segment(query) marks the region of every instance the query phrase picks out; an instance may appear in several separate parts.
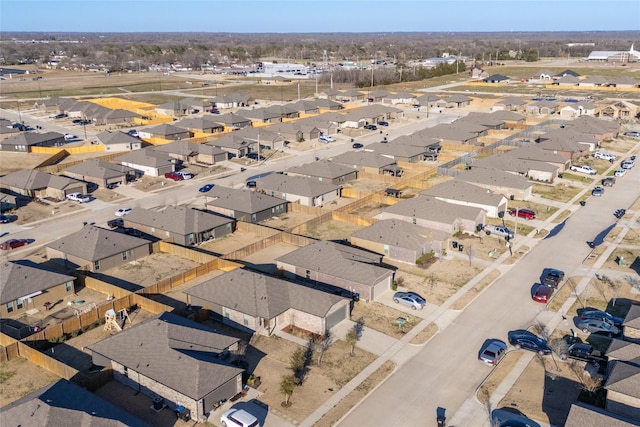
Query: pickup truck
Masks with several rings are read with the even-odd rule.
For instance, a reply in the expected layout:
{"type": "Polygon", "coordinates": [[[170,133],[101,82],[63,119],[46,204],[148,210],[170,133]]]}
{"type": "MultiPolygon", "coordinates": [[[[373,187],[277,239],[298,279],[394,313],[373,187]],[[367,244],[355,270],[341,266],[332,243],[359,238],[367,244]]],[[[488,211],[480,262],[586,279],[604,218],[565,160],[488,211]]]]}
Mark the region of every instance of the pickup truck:
{"type": "Polygon", "coordinates": [[[510,239],[514,237],[515,236],[514,232],[510,230],[506,227],[498,225],[484,225],[483,229],[487,236],[492,234],[503,237],[507,237],[510,239]]]}
{"type": "Polygon", "coordinates": [[[67,194],[66,198],[69,200],[75,201],[81,203],[85,203],[91,201],[91,197],[87,195],[84,195],[80,193],[69,193],[71,194],[67,194]]]}
{"type": "Polygon", "coordinates": [[[590,175],[596,175],[597,171],[591,167],[589,166],[583,165],[585,166],[578,165],[574,165],[570,167],[570,170],[573,171],[582,173],[590,175]]]}
{"type": "Polygon", "coordinates": [[[591,345],[584,343],[577,343],[570,346],[567,351],[566,357],[578,360],[589,362],[607,362],[607,357],[603,353],[599,351],[594,349],[591,345]]]}

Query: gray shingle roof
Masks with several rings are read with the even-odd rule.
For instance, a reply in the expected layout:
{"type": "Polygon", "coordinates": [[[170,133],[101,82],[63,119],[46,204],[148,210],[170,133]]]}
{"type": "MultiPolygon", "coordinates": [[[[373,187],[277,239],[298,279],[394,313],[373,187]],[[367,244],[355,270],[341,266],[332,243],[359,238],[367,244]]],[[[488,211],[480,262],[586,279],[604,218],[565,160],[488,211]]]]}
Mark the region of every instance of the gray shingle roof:
{"type": "Polygon", "coordinates": [[[572,404],[564,427],[633,427],[637,427],[638,423],[632,420],[630,420],[613,413],[607,412],[602,409],[592,406],[588,406],[582,403],[572,404]]]}
{"type": "Polygon", "coordinates": [[[291,308],[323,318],[335,304],[344,300],[342,297],[320,291],[280,279],[241,269],[237,269],[213,278],[184,292],[190,295],[214,303],[223,307],[228,307],[251,316],[272,319],[291,308]]]}
{"type": "Polygon", "coordinates": [[[304,176],[315,177],[320,178],[333,179],[353,173],[354,169],[345,165],[334,162],[323,160],[292,167],[286,170],[287,172],[304,176]]]}
{"type": "Polygon", "coordinates": [[[143,149],[129,152],[121,156],[117,157],[114,161],[118,162],[151,167],[158,168],[173,164],[173,159],[166,153],[150,149],[143,149]]]}
{"type": "Polygon", "coordinates": [[[383,167],[396,164],[396,160],[371,151],[347,151],[333,158],[332,157],[332,162],[339,163],[354,169],[362,167],[382,168],[383,167]]]}
{"type": "Polygon", "coordinates": [[[93,352],[101,355],[189,397],[198,400],[240,374],[243,371],[220,360],[217,355],[237,343],[239,339],[219,334],[195,322],[171,313],[166,312],[142,322],[88,347],[93,352]]]}
{"type": "Polygon", "coordinates": [[[390,270],[371,263],[380,261],[380,255],[332,242],[326,241],[318,241],[277,258],[276,261],[297,266],[301,268],[371,286],[375,285],[394,272],[390,270]]]}
{"type": "Polygon", "coordinates": [[[516,149],[507,151],[504,155],[526,160],[532,160],[537,162],[566,163],[568,159],[565,157],[550,150],[544,150],[535,146],[526,146],[517,148],[516,149]]]}
{"type": "Polygon", "coordinates": [[[45,246],[88,261],[98,261],[120,253],[150,244],[147,240],[135,237],[122,233],[105,229],[91,225],[87,225],[77,232],[70,234],[50,243],[45,246]]]}
{"type": "Polygon", "coordinates": [[[88,159],[83,162],[72,166],[66,169],[65,172],[69,172],[89,177],[94,177],[104,179],[123,177],[127,172],[133,172],[135,169],[122,165],[108,162],[96,159],[88,159]]]}
{"type": "Polygon", "coordinates": [[[22,132],[16,135],[11,136],[1,141],[0,140],[0,144],[15,145],[25,145],[29,146],[49,141],[56,140],[63,138],[62,134],[55,132],[38,133],[34,132],[22,132]]]}
{"type": "Polygon", "coordinates": [[[632,304],[627,314],[623,323],[623,326],[632,328],[636,329],[640,329],[640,304],[632,304]]]}
{"type": "Polygon", "coordinates": [[[426,196],[419,196],[412,199],[403,200],[382,210],[386,212],[410,218],[414,216],[417,218],[448,224],[452,224],[456,219],[461,218],[475,221],[483,209],[473,207],[457,205],[426,196]]]}
{"type": "Polygon", "coordinates": [[[211,230],[218,227],[228,224],[233,223],[233,219],[210,213],[201,211],[183,206],[168,206],[161,211],[157,211],[141,208],[136,208],[126,216],[126,221],[132,223],[152,227],[158,230],[169,231],[176,234],[185,235],[192,233],[198,233],[211,230]]]}
{"type": "Polygon", "coordinates": [[[603,387],[607,390],[614,391],[632,397],[636,399],[640,399],[640,367],[620,361],[614,361],[609,364],[608,369],[609,375],[603,387]]]}
{"type": "Polygon", "coordinates": [[[32,191],[42,189],[49,187],[57,189],[64,189],[70,185],[77,184],[81,182],[67,177],[46,173],[31,169],[24,169],[7,175],[0,177],[0,183],[6,186],[32,191]]]}
{"type": "Polygon", "coordinates": [[[298,195],[308,197],[318,197],[326,194],[333,193],[339,190],[339,186],[329,183],[320,181],[315,179],[299,176],[290,176],[282,174],[272,174],[264,178],[258,180],[258,187],[268,193],[271,191],[280,192],[291,195],[298,195]]]}
{"type": "Polygon", "coordinates": [[[629,362],[638,365],[640,364],[640,344],[635,343],[618,339],[613,339],[610,344],[606,352],[606,356],[612,359],[616,359],[629,362]]]}
{"type": "Polygon", "coordinates": [[[97,139],[102,143],[106,145],[115,144],[139,144],[140,140],[124,132],[120,131],[106,131],[98,134],[97,139]]]}
{"type": "Polygon", "coordinates": [[[496,169],[508,172],[515,172],[521,174],[528,174],[530,170],[550,172],[556,171],[559,167],[543,162],[527,160],[506,154],[497,154],[477,160],[472,164],[472,168],[496,169]]]}
{"type": "Polygon", "coordinates": [[[355,232],[351,234],[352,237],[397,247],[418,250],[425,246],[431,240],[444,241],[449,237],[449,233],[420,226],[396,219],[385,219],[355,232]]]}
{"type": "Polygon", "coordinates": [[[215,186],[213,189],[206,193],[208,205],[215,206],[240,212],[255,213],[261,212],[279,205],[288,203],[285,200],[245,189],[233,189],[221,186],[215,186]]]}
{"type": "Polygon", "coordinates": [[[492,191],[484,189],[478,186],[463,181],[449,180],[422,191],[418,194],[441,199],[446,199],[481,204],[491,206],[498,206],[506,200],[504,195],[495,193],[492,191]]]}
{"type": "Polygon", "coordinates": [[[144,132],[149,133],[153,135],[166,136],[170,136],[178,134],[189,133],[188,129],[176,126],[168,123],[164,123],[159,125],[144,129],[144,132]]]}
{"type": "Polygon", "coordinates": [[[42,291],[69,282],[75,281],[75,277],[62,274],[48,270],[37,264],[27,261],[19,261],[17,262],[3,262],[0,268],[2,272],[0,275],[0,304],[6,303],[31,294],[35,292],[42,291]]]}
{"type": "Polygon", "coordinates": [[[532,185],[527,178],[511,173],[495,169],[472,168],[472,170],[464,171],[455,177],[455,180],[463,181],[477,185],[495,185],[509,188],[526,189],[532,185]]]}
{"type": "Polygon", "coordinates": [[[0,416],[4,426],[41,427],[78,426],[107,427],[146,427],[152,425],[70,381],[62,379],[54,383],[36,391],[0,409],[0,416]]]}

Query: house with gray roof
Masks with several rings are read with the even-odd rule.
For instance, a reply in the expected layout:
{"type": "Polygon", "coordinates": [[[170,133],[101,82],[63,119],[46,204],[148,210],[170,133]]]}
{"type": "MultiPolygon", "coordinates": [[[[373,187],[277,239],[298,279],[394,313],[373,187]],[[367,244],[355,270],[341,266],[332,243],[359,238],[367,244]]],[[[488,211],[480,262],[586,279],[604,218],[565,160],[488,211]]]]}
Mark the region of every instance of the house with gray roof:
{"type": "Polygon", "coordinates": [[[175,171],[177,160],[173,158],[167,153],[155,150],[149,148],[130,152],[116,158],[113,161],[134,169],[138,175],[156,176],[164,176],[165,173],[175,171]]]}
{"type": "Polygon", "coordinates": [[[527,104],[526,109],[526,113],[529,115],[536,115],[540,116],[545,115],[552,115],[557,113],[559,107],[558,103],[551,101],[538,101],[538,102],[527,104]]]}
{"type": "Polygon", "coordinates": [[[87,347],[91,351],[94,364],[100,366],[110,366],[113,371],[114,379],[153,398],[162,398],[165,405],[174,410],[179,406],[187,408],[195,421],[205,421],[209,413],[213,411],[218,402],[229,399],[242,391],[242,374],[243,370],[227,362],[230,352],[238,348],[238,338],[222,335],[196,322],[172,313],[165,312],[130,327],[87,347]]]}
{"type": "Polygon", "coordinates": [[[447,242],[450,236],[447,232],[420,226],[397,219],[388,219],[379,221],[369,226],[361,229],[351,234],[348,238],[351,245],[380,254],[392,260],[414,265],[419,257],[432,251],[435,255],[440,255],[443,249],[447,249],[447,242]]]}
{"type": "Polygon", "coordinates": [[[245,107],[251,104],[251,98],[249,95],[238,93],[231,93],[231,94],[216,96],[210,99],[214,106],[218,108],[230,108],[245,107]]]}
{"type": "Polygon", "coordinates": [[[385,174],[395,176],[401,176],[403,171],[397,164],[396,160],[386,155],[380,154],[374,151],[363,150],[359,151],[348,151],[332,158],[331,162],[341,164],[364,173],[379,175],[385,174]]]}
{"type": "Polygon", "coordinates": [[[64,264],[66,267],[94,272],[102,272],[139,259],[151,254],[151,241],[129,235],[116,231],[107,230],[93,225],[86,225],[80,230],[45,245],[48,259],[64,264]]]}
{"type": "Polygon", "coordinates": [[[640,304],[632,304],[628,312],[622,325],[624,328],[624,336],[626,340],[640,344],[640,304]]]}
{"type": "Polygon", "coordinates": [[[565,427],[599,427],[603,426],[612,427],[636,427],[639,425],[637,421],[606,411],[600,408],[582,403],[572,404],[564,426],[565,427]]]}
{"type": "MultiPolygon", "coordinates": [[[[74,294],[75,290],[74,283],[75,277],[53,271],[30,261],[22,260],[20,261],[4,261],[1,266],[2,274],[0,274],[0,318],[10,318],[14,319],[24,316],[29,310],[46,311],[45,303],[53,304],[74,294]]],[[[13,336],[12,334],[3,327],[3,332],[13,336]]],[[[21,337],[13,337],[20,340],[21,337]]]]}
{"type": "Polygon", "coordinates": [[[470,167],[474,168],[495,169],[524,176],[530,179],[538,181],[552,182],[557,178],[558,172],[564,171],[559,166],[549,163],[519,158],[515,156],[507,154],[496,154],[490,156],[475,160],[470,167]]]}
{"type": "Polygon", "coordinates": [[[414,105],[417,101],[417,97],[411,93],[405,92],[399,92],[394,94],[390,94],[382,98],[382,103],[391,105],[402,104],[414,105]]]}
{"type": "MultiPolygon", "coordinates": [[[[537,163],[547,163],[558,168],[558,172],[563,172],[570,168],[571,162],[567,157],[549,150],[544,150],[536,146],[523,146],[506,152],[505,155],[512,157],[537,163]]],[[[544,165],[534,167],[543,171],[544,165]]],[[[531,179],[535,179],[533,176],[531,179]]]]}
{"type": "Polygon", "coordinates": [[[486,191],[489,190],[499,194],[502,194],[510,198],[513,197],[520,200],[528,200],[532,194],[532,183],[526,178],[516,174],[494,169],[473,168],[462,172],[455,177],[455,180],[462,181],[478,186],[486,191]]]}
{"type": "Polygon", "coordinates": [[[420,192],[419,194],[427,196],[453,204],[476,207],[486,211],[488,217],[495,218],[499,217],[499,212],[505,212],[507,209],[507,198],[502,194],[496,193],[492,191],[463,181],[459,181],[454,179],[436,185],[420,192]]]}
{"type": "Polygon", "coordinates": [[[579,117],[584,115],[591,116],[595,116],[597,113],[597,104],[590,102],[572,102],[562,106],[559,111],[560,116],[564,118],[572,118],[579,117]]]}
{"type": "Polygon", "coordinates": [[[433,197],[423,196],[419,196],[414,198],[403,200],[393,205],[382,209],[381,213],[373,217],[379,220],[392,219],[398,219],[413,224],[447,233],[452,235],[458,232],[473,234],[478,224],[485,224],[487,215],[485,210],[476,207],[468,206],[463,206],[439,200],[433,197]]]}
{"type": "Polygon", "coordinates": [[[257,184],[257,189],[268,195],[282,199],[292,203],[297,203],[307,206],[322,206],[340,199],[341,191],[341,187],[328,182],[323,182],[315,179],[292,175],[278,174],[271,174],[263,178],[256,180],[257,184]]]}
{"type": "Polygon", "coordinates": [[[327,122],[319,125],[315,119],[315,117],[310,117],[284,123],[280,123],[269,126],[269,131],[275,133],[283,138],[283,145],[290,144],[296,142],[310,141],[317,140],[321,132],[325,135],[335,134],[338,127],[334,124],[327,122]]]}
{"type": "Polygon", "coordinates": [[[162,123],[162,124],[147,128],[141,129],[139,131],[139,135],[141,139],[151,139],[158,138],[166,140],[170,140],[187,139],[191,137],[190,130],[168,123],[162,123]]]}
{"type": "Polygon", "coordinates": [[[228,152],[214,146],[181,140],[177,140],[170,143],[153,147],[154,151],[168,154],[170,157],[179,161],[179,163],[213,165],[228,159],[228,152]]]}
{"type": "Polygon", "coordinates": [[[38,133],[36,132],[20,132],[20,133],[10,136],[0,141],[0,151],[19,152],[28,153],[32,151],[32,147],[60,147],[65,144],[65,140],[62,134],[55,132],[38,133]]]}
{"type": "Polygon", "coordinates": [[[213,139],[205,143],[205,145],[219,149],[229,153],[228,155],[234,156],[238,158],[246,156],[246,154],[250,153],[255,143],[241,135],[236,135],[237,132],[232,132],[218,138],[213,139]]]}
{"type": "MultiPolygon", "coordinates": [[[[428,109],[432,108],[437,107],[439,106],[437,102],[441,100],[441,98],[435,95],[431,94],[426,94],[416,98],[416,104],[414,104],[420,107],[424,107],[428,109]]],[[[443,104],[446,105],[446,103],[443,104]]]]}
{"type": "Polygon", "coordinates": [[[337,95],[338,96],[342,94],[342,92],[334,88],[331,87],[324,89],[316,95],[320,98],[323,98],[333,100],[337,99],[337,95]]]}
{"type": "Polygon", "coordinates": [[[181,128],[187,129],[194,134],[200,133],[205,134],[218,134],[224,132],[224,125],[216,121],[214,117],[205,115],[201,117],[186,117],[176,122],[175,125],[181,128]]]}
{"type": "Polygon", "coordinates": [[[263,127],[245,127],[233,133],[234,138],[241,138],[249,143],[250,152],[258,152],[258,146],[268,149],[278,150],[284,148],[285,144],[285,138],[273,130],[271,126],[267,128],[263,127]]]}
{"type": "MultiPolygon", "coordinates": [[[[386,143],[377,142],[367,145],[365,152],[371,151],[381,156],[390,158],[397,162],[397,161],[401,161],[409,163],[417,163],[425,161],[427,152],[432,152],[433,150],[428,149],[423,146],[414,145],[410,143],[404,143],[393,140],[386,143]]],[[[409,138],[405,139],[400,139],[408,142],[409,138]]]]}
{"type": "Polygon", "coordinates": [[[528,102],[523,99],[513,97],[509,97],[498,101],[491,107],[491,111],[506,111],[525,112],[525,108],[528,102]]]}
{"type": "Polygon", "coordinates": [[[286,171],[287,174],[293,176],[302,176],[315,179],[324,182],[328,182],[339,186],[356,179],[358,175],[358,170],[351,166],[327,160],[322,160],[288,168],[286,171]]]}
{"type": "Polygon", "coordinates": [[[203,242],[233,233],[236,224],[234,219],[183,206],[170,205],[160,210],[155,210],[140,208],[135,209],[123,218],[125,226],[134,228],[162,240],[172,238],[174,243],[185,246],[196,245],[203,242]]]}
{"type": "Polygon", "coordinates": [[[349,246],[327,241],[317,241],[275,259],[277,268],[283,270],[286,277],[293,279],[301,279],[340,288],[351,293],[358,293],[360,298],[370,302],[391,288],[395,271],[379,266],[383,256],[349,246]]]}
{"type": "Polygon", "coordinates": [[[291,325],[319,335],[323,335],[344,320],[349,318],[350,301],[344,297],[288,281],[243,269],[236,269],[208,280],[186,291],[188,302],[193,307],[206,307],[224,323],[241,330],[269,336],[278,330],[291,325]]]}
{"type": "Polygon", "coordinates": [[[370,92],[366,97],[367,98],[369,102],[382,102],[383,98],[384,98],[389,95],[390,95],[390,92],[385,90],[378,89],[370,92]]]}
{"type": "Polygon", "coordinates": [[[605,354],[608,357],[609,361],[615,360],[619,360],[633,365],[640,366],[640,343],[631,342],[619,339],[612,339],[605,354]]]}
{"type": "Polygon", "coordinates": [[[619,134],[621,125],[616,121],[601,119],[590,116],[581,116],[573,120],[564,123],[565,128],[574,129],[584,134],[592,135],[600,142],[610,139],[617,138],[619,134]]]}
{"type": "Polygon", "coordinates": [[[609,86],[628,89],[633,88],[637,88],[640,83],[635,78],[628,76],[621,76],[610,81],[609,86]]]}
{"type": "Polygon", "coordinates": [[[254,223],[258,223],[265,220],[287,212],[287,206],[288,202],[286,200],[258,192],[245,189],[234,189],[217,185],[205,194],[205,204],[208,210],[239,221],[254,223]]]}
{"type": "Polygon", "coordinates": [[[416,133],[426,138],[430,138],[437,139],[444,143],[465,144],[476,145],[478,137],[487,132],[487,128],[475,126],[472,129],[470,125],[460,126],[456,126],[456,123],[451,124],[443,123],[430,128],[426,128],[416,133]]]}
{"type": "Polygon", "coordinates": [[[112,109],[114,110],[102,111],[92,114],[86,116],[96,125],[134,125],[135,119],[141,117],[141,115],[129,110],[121,109],[112,109]]]}
{"type": "Polygon", "coordinates": [[[598,145],[598,140],[592,135],[586,134],[579,131],[574,128],[568,128],[567,127],[552,130],[539,136],[538,135],[536,147],[556,153],[560,154],[571,160],[576,160],[589,155],[598,145]]]}
{"type": "Polygon", "coordinates": [[[640,422],[640,366],[639,366],[616,360],[608,363],[608,377],[603,387],[607,392],[605,408],[608,411],[640,422]]]}
{"type": "Polygon", "coordinates": [[[75,179],[94,184],[101,188],[106,188],[115,185],[125,184],[129,181],[135,179],[136,174],[134,169],[126,166],[97,159],[88,159],[80,163],[71,166],[64,170],[64,175],[75,179]]]}
{"type": "Polygon", "coordinates": [[[446,108],[462,108],[470,105],[472,98],[460,94],[456,94],[442,99],[446,104],[446,108]]]}
{"type": "Polygon", "coordinates": [[[105,146],[105,151],[113,152],[120,151],[127,151],[140,150],[142,147],[142,142],[140,139],[121,131],[106,131],[100,133],[96,136],[97,140],[105,146]]]}
{"type": "Polygon", "coordinates": [[[251,119],[244,117],[234,113],[225,113],[227,114],[216,115],[215,117],[216,121],[224,125],[225,129],[236,130],[240,129],[244,127],[253,125],[251,119]]]}
{"type": "Polygon", "coordinates": [[[178,101],[168,101],[168,102],[158,105],[155,108],[156,112],[161,115],[176,117],[181,117],[187,115],[189,112],[189,105],[184,105],[178,101]]]}
{"type": "Polygon", "coordinates": [[[244,109],[238,110],[238,114],[242,116],[247,118],[252,119],[253,122],[260,123],[270,124],[271,123],[278,123],[282,122],[282,113],[274,109],[266,108],[257,108],[253,109],[244,109]]]}
{"type": "Polygon", "coordinates": [[[150,423],[129,413],[120,407],[68,380],[62,379],[35,391],[5,406],[0,409],[0,418],[6,426],[37,427],[56,427],[65,425],[86,426],[117,427],[152,427],[150,423]]]}
{"type": "Polygon", "coordinates": [[[609,81],[606,77],[602,76],[589,76],[579,81],[578,86],[583,87],[597,87],[608,86],[609,81]]]}
{"type": "Polygon", "coordinates": [[[572,87],[578,86],[581,80],[578,76],[568,75],[564,75],[556,78],[552,84],[555,85],[569,86],[572,87]]]}
{"type": "Polygon", "coordinates": [[[482,79],[483,83],[502,84],[509,84],[510,82],[510,78],[506,76],[499,74],[494,74],[489,76],[482,79]]]}
{"type": "Polygon", "coordinates": [[[67,194],[78,192],[85,194],[87,193],[87,183],[64,176],[51,174],[32,169],[23,169],[0,177],[0,188],[3,192],[8,194],[25,196],[30,198],[43,199],[52,199],[58,201],[65,200],[67,194]]]}
{"type": "Polygon", "coordinates": [[[336,94],[335,99],[337,101],[350,102],[354,102],[363,101],[366,93],[353,89],[350,90],[342,91],[338,94],[336,94]]]}

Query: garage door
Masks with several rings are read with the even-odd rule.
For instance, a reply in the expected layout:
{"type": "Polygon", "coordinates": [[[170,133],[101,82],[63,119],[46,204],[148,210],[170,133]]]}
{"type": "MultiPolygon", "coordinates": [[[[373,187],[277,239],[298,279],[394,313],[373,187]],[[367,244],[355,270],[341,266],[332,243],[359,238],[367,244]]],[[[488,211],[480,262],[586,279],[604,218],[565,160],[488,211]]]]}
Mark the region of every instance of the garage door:
{"type": "Polygon", "coordinates": [[[341,309],[329,315],[326,320],[326,327],[328,330],[332,329],[332,328],[343,320],[347,318],[347,316],[348,304],[341,309]]]}

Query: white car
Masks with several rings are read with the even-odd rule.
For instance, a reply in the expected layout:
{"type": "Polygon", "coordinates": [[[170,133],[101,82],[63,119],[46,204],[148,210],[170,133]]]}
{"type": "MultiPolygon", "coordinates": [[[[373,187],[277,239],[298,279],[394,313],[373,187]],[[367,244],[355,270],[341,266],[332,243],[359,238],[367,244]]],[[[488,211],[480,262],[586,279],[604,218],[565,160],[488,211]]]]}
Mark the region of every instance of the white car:
{"type": "Polygon", "coordinates": [[[132,208],[120,208],[115,212],[115,216],[120,217],[122,217],[126,215],[132,211],[132,208]]]}
{"type": "Polygon", "coordinates": [[[238,409],[232,408],[222,414],[220,421],[224,427],[260,427],[259,420],[254,416],[248,412],[242,409],[238,409]]]}
{"type": "Polygon", "coordinates": [[[318,138],[319,142],[327,143],[334,142],[335,142],[335,138],[331,137],[332,136],[323,135],[318,138]]]}
{"type": "Polygon", "coordinates": [[[91,202],[91,198],[90,196],[81,194],[76,192],[77,193],[73,193],[67,194],[66,198],[69,200],[74,201],[81,203],[91,202]]]}
{"type": "Polygon", "coordinates": [[[621,168],[624,169],[630,169],[634,167],[635,166],[635,162],[632,160],[626,160],[621,163],[621,168]]]}
{"type": "Polygon", "coordinates": [[[627,171],[625,170],[627,169],[619,169],[614,172],[614,176],[617,177],[621,177],[625,175],[627,171]]]}
{"type": "Polygon", "coordinates": [[[184,180],[188,180],[193,178],[195,176],[191,173],[187,172],[175,172],[178,174],[182,176],[184,180]]]}
{"type": "Polygon", "coordinates": [[[591,167],[586,165],[582,166],[578,165],[574,165],[569,169],[572,171],[578,172],[590,175],[596,175],[597,171],[591,167]]]}
{"type": "Polygon", "coordinates": [[[601,152],[596,152],[594,155],[595,158],[611,161],[615,161],[616,157],[615,155],[607,153],[601,152]]]}
{"type": "Polygon", "coordinates": [[[76,136],[68,133],[64,133],[63,135],[65,140],[72,140],[76,138],[76,136]]]}

